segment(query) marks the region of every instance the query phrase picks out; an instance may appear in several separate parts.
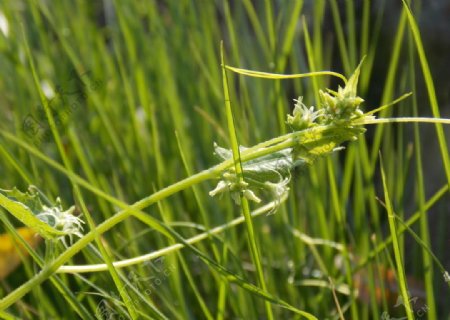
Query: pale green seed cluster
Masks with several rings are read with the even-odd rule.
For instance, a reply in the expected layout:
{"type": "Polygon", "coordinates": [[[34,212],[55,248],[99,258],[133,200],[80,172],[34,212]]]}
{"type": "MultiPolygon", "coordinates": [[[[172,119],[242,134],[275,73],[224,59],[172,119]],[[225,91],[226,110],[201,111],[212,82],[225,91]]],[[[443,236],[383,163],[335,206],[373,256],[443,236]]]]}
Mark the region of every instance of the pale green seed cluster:
{"type": "Polygon", "coordinates": [[[64,233],[66,235],[59,238],[65,245],[65,236],[70,236],[69,237],[71,243],[74,235],[82,238],[82,225],[84,222],[79,218],[73,215],[73,212],[75,209],[74,205],[67,210],[63,211],[59,198],[57,198],[57,206],[50,207],[43,205],[42,212],[37,215],[37,218],[46,223],[53,228],[64,233]]]}
{"type": "Polygon", "coordinates": [[[294,107],[293,114],[291,115],[287,115],[287,123],[296,131],[304,130],[318,124],[317,123],[317,120],[324,114],[323,110],[315,110],[313,106],[308,108],[303,102],[303,97],[300,96],[298,99],[293,99],[296,103],[294,107]]]}
{"type": "MultiPolygon", "coordinates": [[[[213,190],[209,194],[213,196],[227,192],[230,192],[233,199],[236,203],[240,203],[240,193],[249,200],[257,203],[261,202],[261,198],[257,194],[262,192],[267,194],[274,199],[280,199],[290,190],[287,186],[290,180],[290,170],[300,162],[294,163],[292,155],[292,148],[288,148],[283,150],[243,163],[243,169],[245,177],[245,181],[240,181],[233,169],[230,169],[221,174],[221,179],[213,190]]],[[[227,160],[232,159],[232,151],[221,147],[215,144],[215,154],[222,160],[227,160]]],[[[240,152],[245,151],[247,148],[240,146],[240,152]]]]}
{"type": "Polygon", "coordinates": [[[72,243],[73,236],[82,237],[82,225],[84,222],[79,218],[73,215],[75,207],[73,206],[67,210],[63,211],[61,203],[59,198],[56,199],[56,205],[52,206],[43,205],[40,194],[34,186],[31,185],[28,192],[22,192],[15,188],[11,190],[6,190],[0,189],[0,206],[11,212],[14,216],[28,227],[32,229],[41,236],[46,239],[53,240],[60,240],[66,245],[65,238],[67,235],[72,243]]]}
{"type": "MultiPolygon", "coordinates": [[[[302,96],[294,100],[296,102],[292,115],[287,115],[287,124],[296,132],[303,132],[305,138],[290,147],[250,161],[244,162],[242,166],[245,181],[240,180],[232,167],[221,174],[221,179],[215,188],[209,194],[213,196],[227,192],[231,192],[232,197],[238,204],[241,196],[258,203],[261,201],[260,194],[265,192],[273,200],[277,201],[287,194],[289,190],[290,172],[293,168],[301,164],[312,164],[316,159],[341,149],[340,144],[346,141],[356,140],[358,134],[364,132],[364,128],[352,124],[356,119],[360,119],[365,116],[359,107],[364,100],[357,95],[357,86],[360,66],[356,70],[343,88],[339,87],[337,92],[330,90],[320,91],[320,108],[316,110],[313,106],[307,107],[303,102],[302,96]]],[[[233,158],[232,151],[215,145],[215,154],[222,160],[228,160],[233,158]]],[[[245,146],[241,148],[241,152],[246,150],[245,146]]]]}
{"type": "Polygon", "coordinates": [[[325,91],[319,91],[321,105],[318,110],[311,106],[309,108],[304,105],[301,97],[295,100],[296,104],[293,111],[293,115],[288,115],[287,122],[295,131],[303,130],[320,124],[325,125],[348,125],[354,120],[362,117],[363,113],[359,106],[365,101],[357,95],[357,87],[360,68],[359,66],[343,88],[339,87],[337,92],[328,89],[325,91]]]}

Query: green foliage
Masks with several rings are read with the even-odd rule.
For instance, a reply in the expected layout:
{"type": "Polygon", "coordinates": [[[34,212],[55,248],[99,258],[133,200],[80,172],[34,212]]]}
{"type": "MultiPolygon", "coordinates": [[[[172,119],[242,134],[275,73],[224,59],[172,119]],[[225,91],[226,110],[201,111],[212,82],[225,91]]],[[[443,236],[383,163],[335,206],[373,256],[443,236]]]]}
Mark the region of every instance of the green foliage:
{"type": "Polygon", "coordinates": [[[39,194],[31,187],[29,192],[23,193],[15,188],[12,190],[4,190],[0,189],[0,205],[7,210],[25,225],[32,229],[38,234],[44,238],[49,239],[61,238],[63,241],[65,236],[69,236],[72,239],[73,234],[81,238],[82,225],[82,221],[73,215],[74,206],[63,212],[59,197],[55,206],[47,206],[42,204],[39,194]]]}
{"type": "MultiPolygon", "coordinates": [[[[402,288],[403,300],[416,297],[408,281],[412,278],[425,284],[428,320],[444,319],[449,312],[445,276],[448,200],[448,128],[419,125],[411,135],[411,124],[391,124],[395,122],[449,123],[438,118],[446,101],[438,101],[428,61],[428,48],[414,19],[422,13],[418,4],[395,13],[389,1],[257,1],[51,1],[18,0],[0,3],[0,17],[5,17],[9,30],[0,29],[0,168],[3,188],[25,190],[28,185],[40,186],[41,194],[0,193],[1,227],[17,237],[13,228],[26,224],[48,238],[63,236],[64,223],[57,224],[57,219],[77,219],[62,209],[75,205],[85,223],[82,237],[51,260],[44,260],[45,246],[29,251],[30,257],[15,273],[3,280],[0,289],[0,317],[28,319],[42,318],[87,319],[111,318],[200,319],[263,318],[374,319],[405,316],[404,306],[394,307],[401,292],[389,292],[389,286],[402,288]],[[380,180],[379,152],[383,155],[384,181],[380,180]],[[43,194],[50,200],[34,211],[43,194]],[[385,273],[407,275],[383,280],[385,273]],[[389,198],[389,211],[377,200],[389,198]],[[431,150],[434,140],[439,142],[440,153],[431,150]],[[429,113],[428,104],[435,118],[416,118],[429,113]],[[382,105],[375,119],[372,107],[382,105]],[[223,62],[219,50],[223,39],[223,62]],[[428,94],[429,103],[420,98],[428,94]]],[[[79,219],[71,226],[80,227],[79,219]]]]}

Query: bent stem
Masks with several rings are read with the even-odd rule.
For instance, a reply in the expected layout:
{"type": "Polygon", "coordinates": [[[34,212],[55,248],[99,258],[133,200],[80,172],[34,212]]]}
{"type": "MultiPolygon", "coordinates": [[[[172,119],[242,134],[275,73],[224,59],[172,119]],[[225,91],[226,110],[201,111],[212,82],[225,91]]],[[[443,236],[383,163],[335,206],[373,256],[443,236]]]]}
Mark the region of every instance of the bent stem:
{"type": "MultiPolygon", "coordinates": [[[[182,243],[177,243],[162,249],[157,250],[147,254],[124,260],[114,262],[113,264],[115,268],[122,268],[127,267],[155,259],[180,250],[186,246],[182,243]]],[[[213,235],[217,235],[231,228],[243,223],[245,218],[243,215],[225,224],[221,225],[185,240],[187,244],[193,244],[208,239],[213,235]]],[[[55,272],[60,273],[68,273],[72,274],[107,271],[108,269],[107,264],[94,264],[90,265],[84,265],[62,266],[55,272]]],[[[251,213],[251,217],[255,218],[262,215],[264,213],[271,211],[287,199],[287,195],[280,200],[273,201],[255,210],[251,213]]]]}
{"type": "Polygon", "coordinates": [[[95,236],[104,233],[134,213],[143,209],[176,193],[189,187],[212,178],[215,176],[214,171],[206,170],[182,180],[155,193],[137,202],[130,206],[123,202],[124,209],[120,211],[110,218],[106,220],[80,239],[54,260],[44,267],[37,275],[5,297],[0,302],[0,310],[4,310],[20,299],[31,290],[43,282],[53,274],[65,263],[77,253],[90,243],[95,240],[95,236]]]}
{"type": "MultiPolygon", "coordinates": [[[[31,290],[53,275],[66,262],[95,239],[95,232],[99,235],[106,232],[133,214],[180,191],[207,180],[218,178],[223,171],[235,165],[232,158],[213,167],[186,178],[163,189],[135,203],[131,206],[116,199],[112,202],[123,209],[99,225],[80,239],[63,253],[43,268],[37,275],[5,297],[0,302],[0,310],[4,310],[20,299],[31,290]]],[[[412,118],[376,119],[355,121],[351,127],[344,127],[338,128],[331,125],[323,125],[283,135],[261,143],[242,152],[240,159],[244,162],[300,144],[304,145],[313,144],[327,143],[333,134],[339,136],[343,130],[367,124],[375,124],[399,122],[408,122],[441,123],[450,124],[450,119],[412,118]]],[[[75,179],[81,186],[91,190],[107,200],[112,201],[111,196],[96,191],[89,187],[89,183],[82,178],[66,170],[54,162],[45,157],[39,152],[25,143],[18,143],[17,139],[4,131],[0,131],[4,137],[17,143],[28,150],[54,168],[75,179]]]]}
{"type": "MultiPolygon", "coordinates": [[[[64,264],[82,249],[95,240],[95,234],[101,235],[109,230],[130,216],[139,211],[176,193],[192,186],[210,179],[218,178],[223,170],[230,168],[234,163],[232,158],[223,162],[213,167],[186,178],[163,189],[131,205],[115,199],[113,203],[123,209],[102,223],[98,225],[96,229],[92,230],[43,268],[37,275],[9,294],[0,301],[0,310],[4,310],[20,299],[31,290],[50,277],[64,264]]],[[[274,138],[242,152],[241,159],[242,163],[286,148],[292,147],[299,143],[307,145],[310,143],[326,143],[329,139],[328,135],[323,136],[323,133],[332,132],[337,129],[332,126],[319,126],[298,132],[289,133],[283,136],[274,138]]],[[[67,175],[71,175],[81,186],[86,187],[89,185],[84,179],[72,173],[69,173],[57,164],[44,157],[38,151],[24,143],[20,144],[25,147],[53,167],[67,175]]],[[[15,142],[16,138],[0,130],[4,137],[15,142]]],[[[100,193],[98,195],[111,201],[111,197],[100,193]]]]}
{"type": "MultiPolygon", "coordinates": [[[[291,133],[263,142],[242,152],[240,157],[244,162],[259,157],[266,155],[269,150],[266,146],[282,141],[285,143],[270,148],[270,152],[274,152],[285,149],[290,144],[289,139],[295,140],[299,135],[295,133],[291,133]]],[[[176,244],[148,254],[133,258],[114,262],[114,267],[121,268],[158,258],[169,253],[183,248],[184,244],[176,244]]],[[[364,124],[403,123],[413,122],[430,123],[434,123],[439,122],[445,124],[450,124],[450,119],[423,118],[417,117],[404,117],[402,118],[389,118],[368,120],[364,121],[364,124]]],[[[106,264],[97,264],[93,265],[63,266],[57,270],[57,273],[74,273],[99,272],[108,270],[106,264]]],[[[226,224],[214,228],[208,231],[191,238],[186,241],[191,244],[204,240],[207,236],[217,234],[231,227],[235,226],[244,222],[244,217],[242,216],[226,224]]],[[[276,205],[276,200],[259,208],[251,213],[252,217],[257,217],[263,213],[273,209],[276,205]]],[[[215,169],[220,171],[229,168],[231,159],[216,166],[215,169]]],[[[398,233],[402,233],[406,230],[402,228],[398,233]]],[[[317,127],[313,130],[317,131],[317,127]]]]}

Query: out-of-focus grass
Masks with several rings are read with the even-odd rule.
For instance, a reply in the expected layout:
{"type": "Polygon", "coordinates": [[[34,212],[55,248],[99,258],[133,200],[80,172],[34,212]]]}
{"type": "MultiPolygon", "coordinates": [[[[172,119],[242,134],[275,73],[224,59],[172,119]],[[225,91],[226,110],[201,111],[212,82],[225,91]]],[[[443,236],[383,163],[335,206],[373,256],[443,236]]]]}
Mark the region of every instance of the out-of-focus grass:
{"type": "MultiPolygon", "coordinates": [[[[387,103],[406,91],[429,93],[434,116],[440,109],[433,96],[432,80],[426,69],[426,53],[419,49],[420,66],[416,62],[416,48],[421,48],[420,36],[405,11],[399,13],[397,29],[393,31],[390,53],[379,52],[380,31],[386,12],[371,12],[370,0],[360,1],[361,16],[353,1],[199,1],[52,1],[27,1],[1,2],[0,9],[10,25],[8,34],[0,33],[0,127],[87,180],[91,186],[123,202],[132,203],[219,161],[213,156],[213,143],[230,146],[222,85],[219,47],[223,39],[227,64],[254,70],[278,73],[296,73],[323,70],[341,71],[349,76],[363,56],[367,56],[362,67],[360,97],[382,88],[381,95],[368,103],[368,108],[387,103]],[[40,89],[47,96],[60,142],[59,147],[50,131],[27,58],[33,60],[40,89]],[[415,79],[425,70],[427,89],[415,85],[415,79]],[[375,72],[384,81],[377,83],[370,78],[375,72]],[[24,130],[24,124],[32,123],[34,132],[24,130]],[[379,61],[378,56],[389,57],[387,61],[379,61]],[[26,42],[32,55],[26,55],[26,42]]],[[[427,318],[444,319],[450,312],[444,303],[450,292],[423,246],[429,246],[439,259],[445,259],[445,230],[427,223],[427,211],[442,217],[448,204],[448,192],[444,192],[428,206],[429,194],[443,186],[425,185],[427,174],[420,163],[432,162],[439,175],[446,176],[445,131],[438,131],[442,153],[427,155],[420,137],[431,125],[420,127],[413,136],[410,125],[379,125],[340,152],[292,175],[290,198],[274,214],[253,219],[254,241],[259,251],[267,293],[320,318],[338,318],[340,308],[346,318],[369,319],[402,314],[402,307],[395,307],[400,292],[388,292],[389,281],[379,281],[386,276],[381,270],[397,270],[390,244],[375,255],[373,251],[387,236],[388,214],[377,198],[384,198],[379,173],[379,151],[383,155],[387,190],[394,212],[406,221],[415,211],[424,212],[416,229],[423,242],[418,244],[412,237],[399,235],[398,243],[406,275],[425,285],[418,293],[409,285],[411,299],[426,293],[427,318]],[[369,258],[358,273],[350,269],[369,258]],[[304,239],[321,239],[325,246],[304,239]],[[351,297],[359,289],[359,298],[351,297]],[[334,300],[331,288],[337,289],[334,300]]],[[[218,273],[189,249],[169,254],[162,263],[142,264],[117,271],[79,275],[56,275],[9,308],[7,313],[23,318],[95,318],[99,311],[153,318],[230,318],[259,319],[267,316],[264,300],[218,273]],[[121,287],[133,298],[130,302],[120,296],[121,287]]],[[[238,144],[249,146],[289,131],[284,118],[293,106],[292,99],[302,96],[308,105],[317,105],[318,89],[337,87],[329,78],[271,81],[228,74],[230,98],[238,144]]],[[[97,225],[119,210],[117,204],[76,185],[73,177],[62,174],[12,140],[0,135],[1,188],[37,186],[53,201],[60,195],[65,207],[75,204],[90,215],[97,225]]],[[[174,228],[186,238],[237,218],[241,211],[228,196],[212,199],[208,194],[214,184],[206,183],[177,194],[146,210],[147,214],[174,228]]],[[[101,237],[98,241],[75,257],[72,264],[100,263],[107,256],[113,261],[144,254],[169,246],[174,242],[138,220],[129,218],[101,237]]],[[[247,228],[236,226],[196,244],[197,250],[254,285],[259,281],[247,242],[247,228]]],[[[40,270],[31,261],[4,281],[0,290],[2,298],[40,270]]],[[[415,96],[398,107],[387,109],[380,116],[414,115],[415,96]]],[[[293,312],[275,305],[271,307],[275,319],[295,317],[293,312]]],[[[2,226],[17,223],[2,211],[2,226]]],[[[429,113],[426,102],[418,113],[429,113]]]]}

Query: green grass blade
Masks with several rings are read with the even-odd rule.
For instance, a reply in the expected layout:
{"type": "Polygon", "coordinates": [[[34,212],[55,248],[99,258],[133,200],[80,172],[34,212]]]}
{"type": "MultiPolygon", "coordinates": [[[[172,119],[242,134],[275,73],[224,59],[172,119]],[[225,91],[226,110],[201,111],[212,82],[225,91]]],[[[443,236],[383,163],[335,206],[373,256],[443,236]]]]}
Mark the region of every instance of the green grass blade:
{"type": "MultiPolygon", "coordinates": [[[[435,118],[440,118],[440,113],[434,84],[427,58],[421,38],[419,29],[409,6],[405,0],[402,0],[412,34],[417,51],[427,89],[428,96],[432,113],[435,118]]],[[[442,125],[436,123],[436,130],[443,163],[447,180],[450,188],[450,158],[444,131],[442,125]]]]}
{"type": "MultiPolygon", "coordinates": [[[[237,139],[236,130],[234,124],[233,113],[231,107],[230,95],[229,94],[227,78],[223,53],[223,46],[221,52],[222,70],[224,95],[227,119],[232,152],[235,169],[239,182],[240,183],[244,182],[244,178],[240,155],[239,146],[237,139]]],[[[247,231],[247,236],[253,261],[256,267],[258,280],[259,284],[264,291],[267,291],[267,289],[259,251],[250,212],[248,200],[243,195],[240,191],[240,197],[242,212],[245,218],[245,223],[247,231]]],[[[265,301],[266,314],[269,320],[273,319],[273,315],[272,308],[269,302],[265,301]]]]}
{"type": "Polygon", "coordinates": [[[399,243],[397,235],[398,231],[396,226],[395,217],[393,210],[392,205],[386,183],[386,178],[383,166],[381,163],[381,171],[383,186],[385,200],[388,217],[390,231],[393,241],[392,241],[395,259],[397,271],[397,275],[398,283],[400,287],[400,292],[403,299],[403,302],[406,313],[409,320],[414,320],[414,316],[409,297],[407,285],[402,256],[401,256],[399,243]]]}

